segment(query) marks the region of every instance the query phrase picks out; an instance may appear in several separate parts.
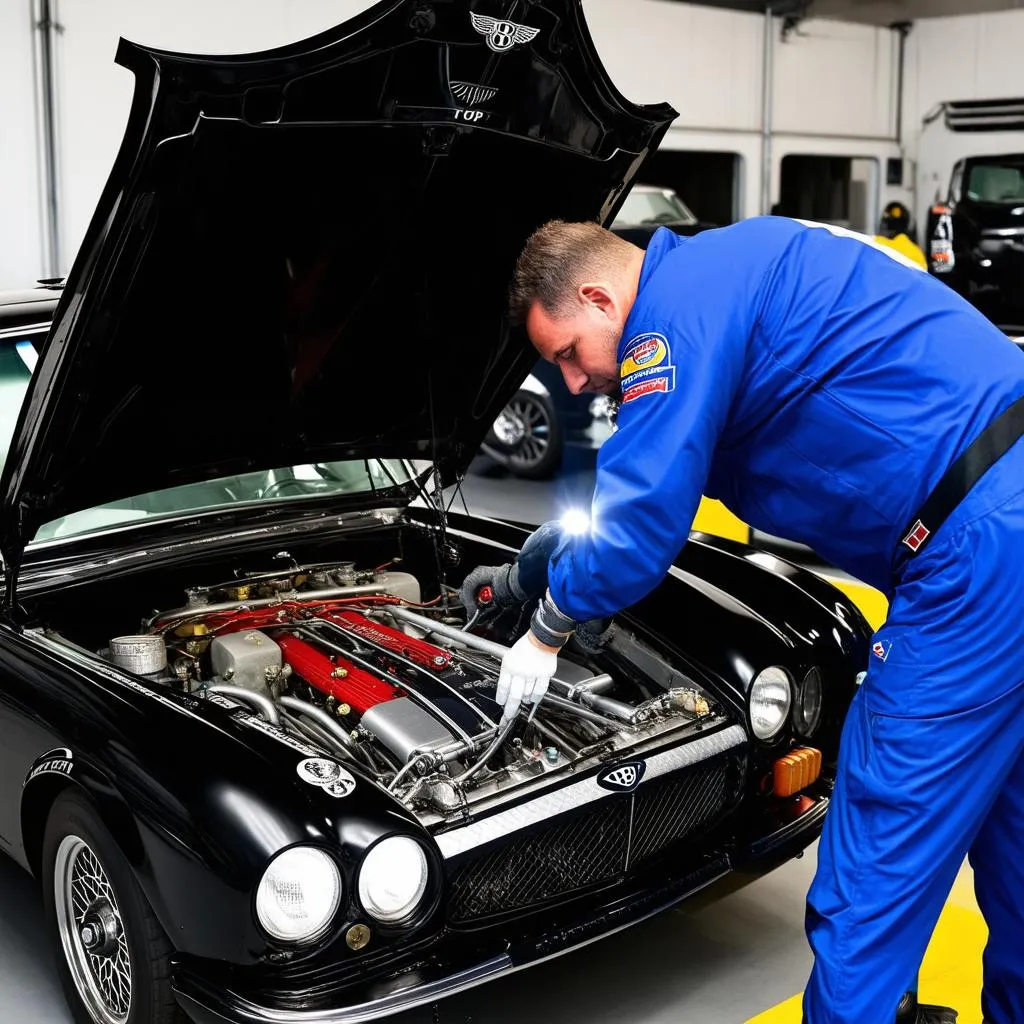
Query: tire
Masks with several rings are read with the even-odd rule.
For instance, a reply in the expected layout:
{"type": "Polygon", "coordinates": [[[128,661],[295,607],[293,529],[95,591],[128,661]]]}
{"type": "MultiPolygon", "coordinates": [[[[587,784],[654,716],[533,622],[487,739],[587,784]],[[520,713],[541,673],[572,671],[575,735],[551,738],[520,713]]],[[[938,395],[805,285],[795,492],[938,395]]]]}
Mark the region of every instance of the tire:
{"type": "Polygon", "coordinates": [[[44,834],[41,871],[44,910],[66,999],[76,1024],[185,1024],[186,1018],[175,1001],[170,985],[170,956],[173,948],[156,919],[125,858],[90,802],[77,792],[67,791],[59,796],[51,809],[44,834]],[[90,935],[98,939],[105,933],[106,938],[98,954],[87,952],[85,942],[90,935]]]}
{"type": "Polygon", "coordinates": [[[547,397],[531,391],[520,390],[509,403],[509,410],[524,423],[527,432],[517,448],[506,456],[506,466],[515,475],[528,479],[545,479],[551,477],[561,464],[564,444],[563,431],[552,403],[547,397]]]}

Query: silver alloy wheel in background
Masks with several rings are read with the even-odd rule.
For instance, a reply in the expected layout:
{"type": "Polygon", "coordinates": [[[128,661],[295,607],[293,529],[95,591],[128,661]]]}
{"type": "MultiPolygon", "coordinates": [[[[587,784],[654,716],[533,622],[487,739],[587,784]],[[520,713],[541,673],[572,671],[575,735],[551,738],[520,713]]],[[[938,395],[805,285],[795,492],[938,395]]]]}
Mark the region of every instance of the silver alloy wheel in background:
{"type": "Polygon", "coordinates": [[[63,951],[79,997],[97,1024],[126,1024],[131,1006],[132,983],[130,955],[121,916],[112,887],[98,858],[85,841],[75,835],[68,835],[61,842],[56,854],[53,879],[56,915],[63,951]]]}
{"type": "Polygon", "coordinates": [[[531,395],[520,393],[509,404],[507,408],[512,417],[522,425],[517,450],[510,454],[509,460],[516,468],[531,468],[541,462],[544,458],[550,442],[551,426],[547,412],[542,403],[531,395]]]}

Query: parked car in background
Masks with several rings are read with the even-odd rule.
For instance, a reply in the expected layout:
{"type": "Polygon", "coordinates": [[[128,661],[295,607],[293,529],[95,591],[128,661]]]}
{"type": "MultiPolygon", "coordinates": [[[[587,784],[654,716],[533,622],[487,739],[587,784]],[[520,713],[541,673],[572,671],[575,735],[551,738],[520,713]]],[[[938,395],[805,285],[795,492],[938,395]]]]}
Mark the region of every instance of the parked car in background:
{"type": "Polygon", "coordinates": [[[558,367],[540,359],[520,388],[498,416],[481,446],[483,452],[514,475],[527,479],[539,480],[552,477],[562,465],[566,446],[574,445],[589,449],[598,449],[611,431],[609,415],[612,404],[609,399],[591,394],[572,395],[568,390],[558,367]]]}
{"type": "Polygon", "coordinates": [[[610,229],[627,240],[645,248],[654,232],[660,227],[667,227],[681,235],[690,236],[717,225],[699,220],[673,188],[646,184],[638,184],[631,189],[614,218],[610,229]]]}
{"type": "Polygon", "coordinates": [[[974,156],[958,161],[953,167],[947,198],[929,210],[926,235],[930,272],[943,280],[998,325],[1024,324],[1024,152],[999,155],[974,156]]]}

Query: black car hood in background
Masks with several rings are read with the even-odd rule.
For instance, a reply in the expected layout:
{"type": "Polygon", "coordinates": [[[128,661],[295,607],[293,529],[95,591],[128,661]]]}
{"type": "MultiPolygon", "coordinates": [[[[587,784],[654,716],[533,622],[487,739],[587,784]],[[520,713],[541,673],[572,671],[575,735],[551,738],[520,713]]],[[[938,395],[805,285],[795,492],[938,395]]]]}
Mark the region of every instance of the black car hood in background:
{"type": "Polygon", "coordinates": [[[658,144],[675,114],[669,105],[635,106],[615,91],[596,55],[578,0],[386,0],[341,26],[303,42],[256,54],[208,57],[156,51],[121,40],[116,60],[136,74],[134,99],[122,146],[65,288],[18,427],[3,478],[3,554],[10,562],[42,521],[129,495],[260,468],[378,455],[434,459],[446,482],[467,466],[486,430],[537,359],[521,329],[510,330],[504,315],[506,290],[516,255],[529,232],[550,217],[611,221],[643,160],[658,144]]]}

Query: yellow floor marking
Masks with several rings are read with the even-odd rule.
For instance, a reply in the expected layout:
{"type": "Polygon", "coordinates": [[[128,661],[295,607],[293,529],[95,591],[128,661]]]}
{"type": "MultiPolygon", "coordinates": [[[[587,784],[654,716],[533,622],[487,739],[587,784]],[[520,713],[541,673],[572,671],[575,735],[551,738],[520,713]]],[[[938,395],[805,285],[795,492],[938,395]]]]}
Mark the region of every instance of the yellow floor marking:
{"type": "MultiPolygon", "coordinates": [[[[923,962],[919,978],[919,994],[922,1002],[951,1006],[959,1012],[958,1024],[982,1024],[980,1001],[982,978],[981,959],[988,933],[974,897],[972,874],[966,864],[957,879],[937,924],[923,962]]],[[[748,1020],[744,1024],[802,1024],[802,994],[797,994],[774,1007],[748,1020]]]]}

